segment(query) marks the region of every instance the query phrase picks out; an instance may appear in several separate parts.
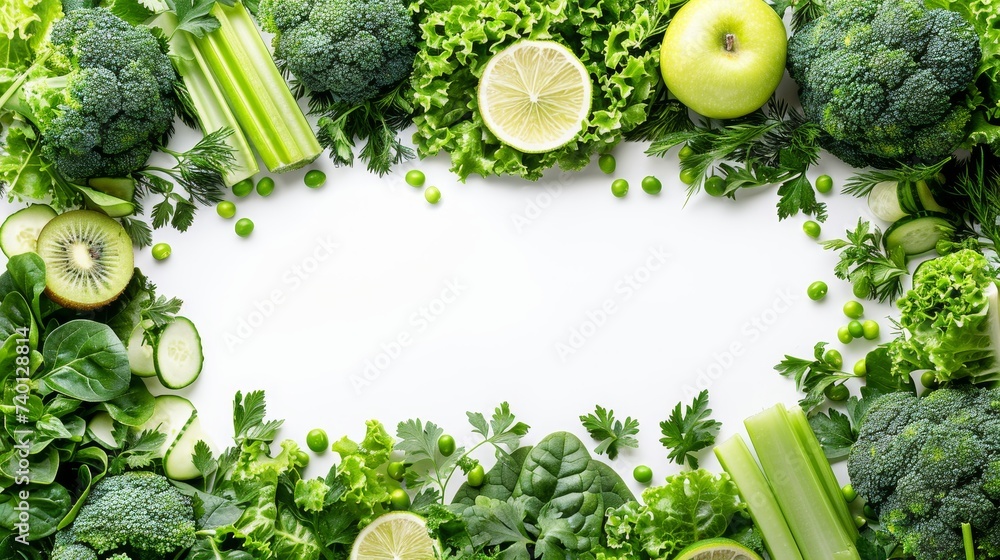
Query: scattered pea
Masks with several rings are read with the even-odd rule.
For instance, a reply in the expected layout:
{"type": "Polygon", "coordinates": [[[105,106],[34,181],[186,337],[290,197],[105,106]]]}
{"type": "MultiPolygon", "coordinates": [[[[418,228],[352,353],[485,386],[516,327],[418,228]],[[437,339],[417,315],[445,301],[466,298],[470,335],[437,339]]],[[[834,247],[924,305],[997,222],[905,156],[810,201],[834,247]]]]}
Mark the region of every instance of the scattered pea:
{"type": "Polygon", "coordinates": [[[807,289],[807,294],[810,299],[816,301],[823,299],[826,295],[828,291],[828,287],[826,283],[822,281],[816,281],[809,285],[807,289]]]}
{"type": "Polygon", "coordinates": [[[436,187],[432,186],[425,189],[424,196],[427,202],[431,204],[436,204],[440,201],[441,197],[441,191],[436,187]]]}
{"type": "Polygon", "coordinates": [[[247,237],[251,234],[254,229],[254,225],[253,221],[247,218],[241,218],[236,222],[235,227],[235,233],[241,237],[247,237]]]}
{"type": "Polygon", "coordinates": [[[320,453],[326,450],[326,449],[329,444],[329,440],[326,432],[321,429],[313,429],[306,435],[306,444],[309,449],[316,453],[320,453]]]}
{"type": "Polygon", "coordinates": [[[482,465],[476,464],[469,472],[467,476],[467,481],[470,487],[476,488],[481,487],[485,479],[485,471],[482,465]]]}
{"type": "Polygon", "coordinates": [[[858,529],[862,529],[867,523],[867,519],[861,515],[857,515],[853,517],[855,525],[858,529]]]}
{"type": "Polygon", "coordinates": [[[843,363],[843,359],[842,355],[838,350],[834,349],[829,349],[824,353],[823,357],[823,361],[834,368],[838,368],[842,367],[843,363]]]}
{"type": "Polygon", "coordinates": [[[877,322],[873,320],[867,320],[862,323],[863,335],[866,340],[876,340],[879,336],[880,328],[877,322]]]}
{"type": "Polygon", "coordinates": [[[651,468],[645,465],[639,465],[634,468],[633,472],[633,476],[636,481],[640,483],[645,484],[651,482],[653,475],[651,468]]]}
{"type": "Polygon", "coordinates": [[[244,197],[250,194],[253,190],[254,186],[253,182],[251,178],[247,178],[238,182],[232,186],[232,191],[235,196],[240,197],[244,197]]]}
{"type": "Polygon", "coordinates": [[[437,443],[439,452],[444,456],[447,457],[453,454],[456,449],[456,444],[455,439],[451,436],[446,434],[441,436],[440,436],[437,443]]]}
{"type": "Polygon", "coordinates": [[[227,219],[231,218],[235,215],[236,211],[236,207],[234,203],[230,201],[222,201],[218,203],[216,210],[219,216],[227,219]]]}
{"type": "Polygon", "coordinates": [[[390,493],[390,504],[392,509],[396,511],[402,511],[407,510],[410,506],[410,498],[406,491],[401,488],[395,488],[390,493]]]}
{"type": "Polygon", "coordinates": [[[857,497],[857,492],[853,488],[852,484],[848,484],[842,487],[842,493],[846,502],[851,503],[855,501],[857,497]]]}
{"type": "Polygon", "coordinates": [[[171,254],[172,250],[170,245],[166,243],[157,243],[152,247],[151,252],[154,259],[160,261],[167,259],[171,254]]]}
{"type": "Polygon", "coordinates": [[[326,174],[322,171],[314,169],[306,173],[303,180],[305,185],[310,188],[318,188],[323,186],[326,181],[326,174]]]}
{"type": "Polygon", "coordinates": [[[295,464],[300,467],[307,467],[310,461],[310,457],[305,451],[301,450],[296,451],[295,458],[295,464]]]}
{"type": "Polygon", "coordinates": [[[843,344],[850,344],[854,339],[847,325],[840,327],[837,332],[837,336],[839,341],[843,344]]]}
{"type": "Polygon", "coordinates": [[[613,173],[616,169],[616,158],[612,154],[606,153],[600,155],[598,161],[598,166],[602,172],[609,175],[613,173]]]}
{"type": "Polygon", "coordinates": [[[809,221],[804,222],[802,228],[806,235],[814,239],[818,238],[821,233],[821,226],[816,222],[812,220],[807,220],[809,221]]]}
{"type": "Polygon", "coordinates": [[[859,320],[855,319],[848,323],[847,327],[852,337],[856,338],[860,338],[864,336],[864,331],[862,323],[859,320]]]}
{"type": "Polygon", "coordinates": [[[413,187],[422,187],[424,184],[426,179],[425,175],[422,171],[418,170],[411,170],[406,173],[405,178],[405,182],[409,185],[413,187]]]}
{"type": "Polygon", "coordinates": [[[405,474],[405,463],[397,461],[394,461],[387,464],[387,472],[388,476],[394,480],[399,481],[403,479],[405,474]]]}
{"type": "Polygon", "coordinates": [[[862,511],[865,518],[874,520],[878,517],[873,508],[869,504],[865,504],[862,511]]]}
{"type": "Polygon", "coordinates": [[[660,180],[653,176],[647,176],[642,180],[641,185],[642,189],[648,194],[654,195],[660,193],[662,189],[662,184],[660,180]]]}
{"type": "Polygon", "coordinates": [[[852,300],[845,303],[843,307],[843,311],[845,315],[849,318],[854,319],[858,319],[863,316],[864,311],[864,307],[859,301],[852,300]]]}
{"type": "Polygon", "coordinates": [[[694,183],[697,178],[697,173],[694,169],[688,168],[682,170],[679,175],[680,181],[686,185],[690,185],[694,183]]]}
{"type": "Polygon", "coordinates": [[[831,401],[838,402],[846,401],[850,396],[850,391],[845,385],[841,384],[828,386],[824,391],[826,397],[831,401]]]}
{"type": "Polygon", "coordinates": [[[927,370],[921,374],[920,380],[922,385],[926,388],[932,389],[937,387],[938,383],[935,371],[931,370],[927,370]]]}
{"type": "Polygon", "coordinates": [[[260,179],[257,183],[256,188],[258,195],[265,197],[269,196],[273,192],[275,185],[274,181],[270,176],[265,176],[260,179]]]}
{"type": "Polygon", "coordinates": [[[720,197],[724,195],[727,186],[724,177],[714,175],[706,179],[704,186],[706,193],[714,197],[720,197]]]}
{"type": "Polygon", "coordinates": [[[694,151],[689,145],[684,145],[679,151],[678,156],[679,160],[683,160],[693,155],[694,155],[694,151]]]}
{"type": "Polygon", "coordinates": [[[612,194],[616,197],[620,198],[625,197],[627,193],[629,188],[629,184],[627,180],[623,179],[617,179],[612,182],[611,187],[612,194]]]}
{"type": "Polygon", "coordinates": [[[833,183],[832,178],[828,175],[824,175],[817,177],[815,184],[817,191],[824,194],[831,192],[833,187],[833,183]]]}
{"type": "Polygon", "coordinates": [[[866,359],[862,358],[855,363],[853,370],[855,376],[860,377],[865,377],[867,374],[867,370],[866,359]]]}

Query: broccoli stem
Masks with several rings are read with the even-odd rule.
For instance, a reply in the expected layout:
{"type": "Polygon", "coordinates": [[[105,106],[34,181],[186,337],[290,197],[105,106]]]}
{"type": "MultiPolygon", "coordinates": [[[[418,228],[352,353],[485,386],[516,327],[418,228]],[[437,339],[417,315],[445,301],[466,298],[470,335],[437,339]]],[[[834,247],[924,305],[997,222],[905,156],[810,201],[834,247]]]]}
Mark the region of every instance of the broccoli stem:
{"type": "Polygon", "coordinates": [[[975,560],[975,552],[972,534],[972,527],[970,523],[963,523],[962,526],[963,541],[966,560],[975,560]]]}
{"type": "Polygon", "coordinates": [[[211,13],[219,20],[220,28],[201,37],[192,37],[193,42],[201,51],[210,73],[214,76],[236,119],[270,171],[280,172],[299,168],[315,160],[322,152],[322,148],[275,64],[254,22],[241,2],[237,2],[231,7],[216,3],[211,13]]]}
{"type": "Polygon", "coordinates": [[[209,69],[201,50],[189,33],[176,33],[177,19],[173,13],[164,12],[151,24],[162,29],[169,38],[171,58],[175,68],[182,79],[197,113],[198,121],[204,134],[227,128],[234,132],[224,140],[232,151],[234,162],[232,168],[224,177],[225,185],[231,186],[256,174],[259,170],[256,157],[216,81],[209,69]]]}
{"type": "Polygon", "coordinates": [[[837,501],[846,508],[843,498],[832,499],[827,487],[825,470],[832,470],[824,458],[825,466],[817,464],[811,444],[819,445],[811,431],[806,438],[784,405],[779,405],[744,420],[745,426],[755,449],[763,471],[804,560],[861,560],[855,545],[857,530],[852,521],[850,532],[843,524],[837,501]]]}
{"type": "Polygon", "coordinates": [[[742,500],[746,503],[753,522],[760,532],[769,555],[774,560],[803,560],[798,547],[778,504],[765,478],[742,437],[737,435],[716,446],[714,451],[723,468],[730,476],[738,488],[742,500]]]}

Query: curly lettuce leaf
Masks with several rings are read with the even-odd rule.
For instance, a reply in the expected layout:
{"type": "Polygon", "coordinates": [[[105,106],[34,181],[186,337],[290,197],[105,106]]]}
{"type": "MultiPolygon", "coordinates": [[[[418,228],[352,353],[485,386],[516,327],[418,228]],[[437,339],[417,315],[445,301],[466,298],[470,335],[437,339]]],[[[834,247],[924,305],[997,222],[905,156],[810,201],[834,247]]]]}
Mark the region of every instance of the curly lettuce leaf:
{"type": "Polygon", "coordinates": [[[5,144],[0,151],[0,193],[6,187],[10,201],[37,202],[47,202],[58,211],[77,206],[79,195],[56,170],[54,164],[44,159],[41,154],[42,148],[40,139],[31,127],[24,123],[16,121],[8,128],[5,144]]]}
{"type": "Polygon", "coordinates": [[[648,5],[634,0],[596,0],[592,2],[525,0],[478,0],[448,3],[437,0],[415,0],[410,7],[419,16],[422,40],[412,75],[415,103],[420,109],[414,120],[417,130],[413,138],[421,158],[445,151],[451,155],[452,169],[464,181],[469,175],[514,175],[537,181],[546,169],[556,166],[569,171],[587,166],[593,154],[608,150],[622,140],[623,135],[645,121],[647,105],[658,79],[658,55],[641,46],[655,27],[648,5]],[[481,74],[492,55],[521,39],[553,40],[564,44],[580,58],[594,82],[593,110],[576,139],[561,148],[541,154],[526,154],[503,144],[487,129],[480,115],[475,93],[481,74]]]}

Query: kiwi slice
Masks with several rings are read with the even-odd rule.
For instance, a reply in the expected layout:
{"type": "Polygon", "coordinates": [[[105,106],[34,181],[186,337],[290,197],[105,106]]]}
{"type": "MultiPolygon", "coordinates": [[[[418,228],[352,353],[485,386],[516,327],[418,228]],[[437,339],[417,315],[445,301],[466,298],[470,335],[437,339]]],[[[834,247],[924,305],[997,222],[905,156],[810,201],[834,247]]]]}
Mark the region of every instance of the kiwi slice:
{"type": "Polygon", "coordinates": [[[110,303],[124,290],[132,277],[134,264],[132,243],[125,230],[117,221],[99,212],[88,210],[73,210],[55,217],[44,226],[38,236],[36,252],[40,255],[46,266],[46,293],[51,300],[64,307],[80,310],[94,309],[110,303]]]}

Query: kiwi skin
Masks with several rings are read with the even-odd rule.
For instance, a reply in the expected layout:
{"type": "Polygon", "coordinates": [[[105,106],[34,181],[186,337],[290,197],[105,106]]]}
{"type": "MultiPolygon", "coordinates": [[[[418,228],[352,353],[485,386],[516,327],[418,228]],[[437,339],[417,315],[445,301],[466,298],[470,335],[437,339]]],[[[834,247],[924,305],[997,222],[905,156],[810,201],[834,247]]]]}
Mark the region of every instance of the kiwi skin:
{"type": "Polygon", "coordinates": [[[43,247],[49,237],[54,236],[66,221],[72,220],[83,221],[92,221],[109,237],[108,243],[122,243],[121,261],[118,265],[123,268],[127,267],[129,274],[115,285],[115,290],[102,299],[97,299],[82,301],[65,296],[52,287],[53,281],[53,276],[49,271],[54,267],[46,261],[46,285],[45,294],[50,300],[64,308],[82,311],[93,310],[104,306],[114,301],[126,288],[134,271],[134,261],[131,241],[123,227],[116,221],[102,213],[89,210],[72,210],[54,218],[40,232],[37,247],[44,261],[46,256],[43,247]]]}

